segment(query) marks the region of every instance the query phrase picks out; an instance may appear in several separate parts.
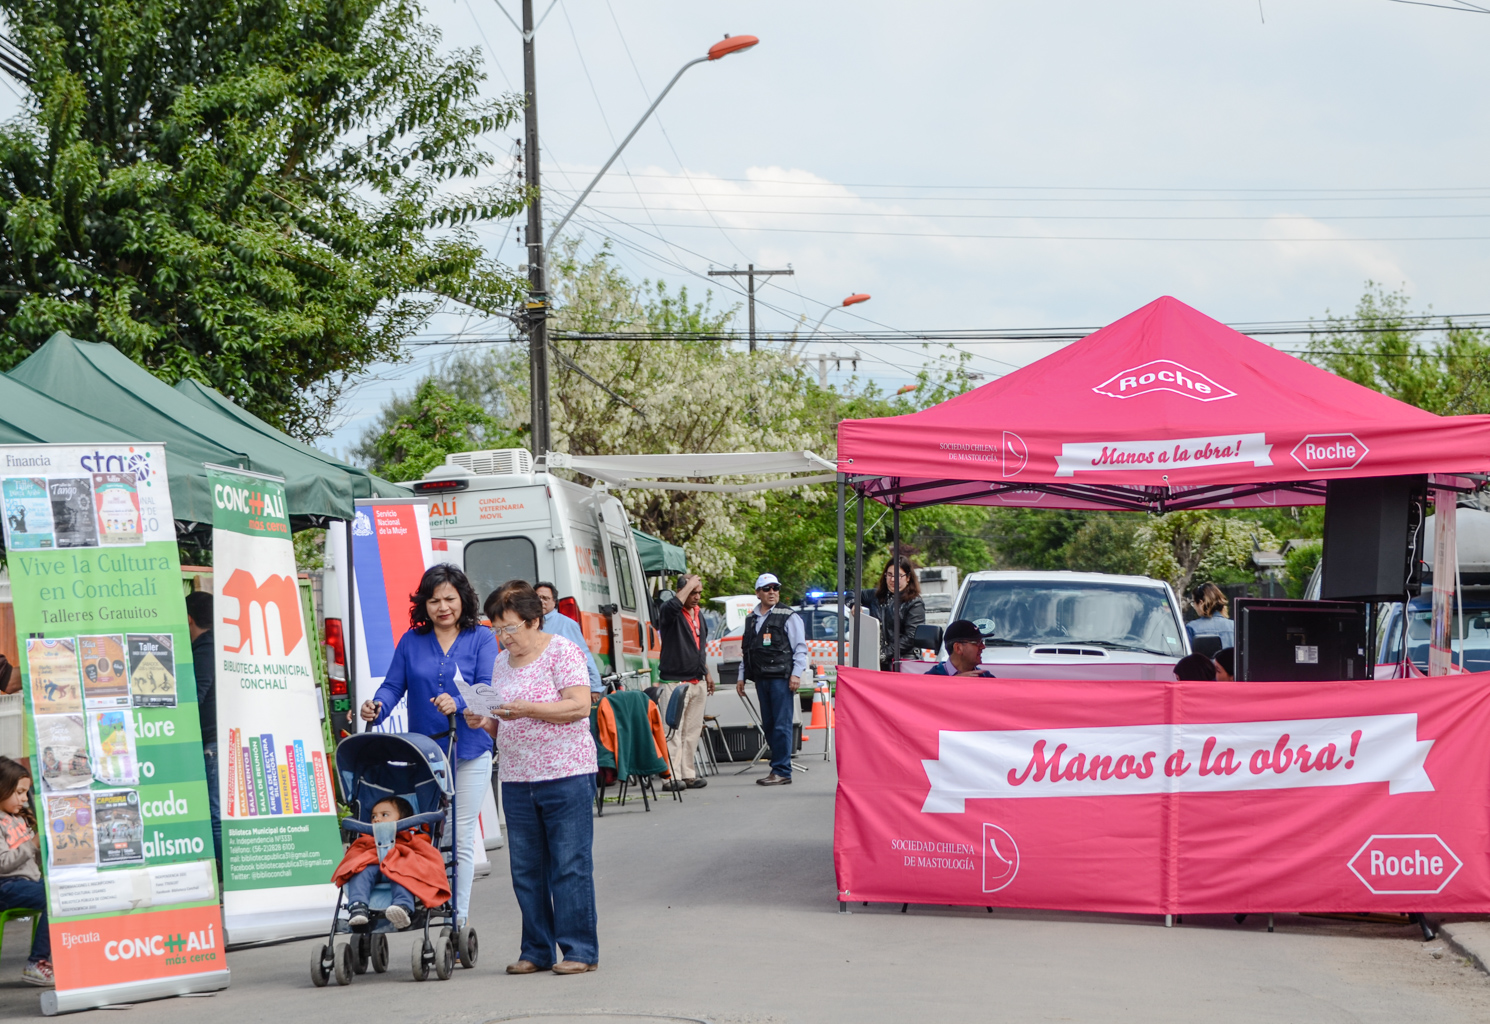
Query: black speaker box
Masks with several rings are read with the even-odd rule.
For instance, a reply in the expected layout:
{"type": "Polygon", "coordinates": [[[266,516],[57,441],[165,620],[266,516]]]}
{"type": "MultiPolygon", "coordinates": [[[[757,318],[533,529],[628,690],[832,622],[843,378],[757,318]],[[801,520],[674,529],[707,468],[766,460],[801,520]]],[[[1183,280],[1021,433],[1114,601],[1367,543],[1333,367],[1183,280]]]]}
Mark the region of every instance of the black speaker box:
{"type": "Polygon", "coordinates": [[[1238,599],[1234,606],[1236,621],[1236,679],[1240,681],[1323,681],[1371,678],[1374,670],[1368,640],[1368,607],[1365,603],[1268,599],[1238,599]]]}
{"type": "Polygon", "coordinates": [[[1321,584],[1321,599],[1359,601],[1401,600],[1405,592],[1415,595],[1420,587],[1423,558],[1422,543],[1427,484],[1426,475],[1329,480],[1327,486],[1321,584]]]}

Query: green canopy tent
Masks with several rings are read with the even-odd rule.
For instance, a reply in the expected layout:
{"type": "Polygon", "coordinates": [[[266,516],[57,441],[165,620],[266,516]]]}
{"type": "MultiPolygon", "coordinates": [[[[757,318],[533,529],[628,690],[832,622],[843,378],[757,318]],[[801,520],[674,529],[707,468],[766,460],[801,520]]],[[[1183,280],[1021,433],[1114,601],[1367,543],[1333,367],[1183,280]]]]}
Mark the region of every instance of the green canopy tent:
{"type": "Polygon", "coordinates": [[[193,380],[181,380],[174,389],[217,414],[228,418],[323,463],[332,469],[347,473],[352,479],[354,498],[394,498],[412,494],[409,488],[383,479],[363,469],[343,462],[286,434],[236,404],[213,388],[193,380]]]}
{"type": "Polygon", "coordinates": [[[211,502],[203,462],[246,467],[247,456],[200,437],[155,436],[147,429],[132,430],[91,416],[54,399],[17,380],[0,373],[0,443],[119,444],[166,443],[167,473],[174,517],[189,521],[211,521],[211,502]]]}
{"type": "MultiPolygon", "coordinates": [[[[210,415],[201,403],[165,384],[107,343],[82,342],[59,332],[10,372],[10,376],[77,410],[112,423],[129,424],[131,430],[172,445],[202,447],[204,443],[246,455],[248,464],[242,467],[286,477],[287,510],[295,526],[318,525],[331,518],[351,520],[356,486],[371,487],[365,476],[330,464],[325,455],[308,455],[303,445],[273,437],[222,410],[210,415]]],[[[210,522],[210,502],[202,501],[203,517],[189,517],[198,522],[210,522]]]]}
{"type": "Polygon", "coordinates": [[[634,538],[644,573],[649,576],[683,573],[688,569],[685,549],[633,528],[634,538]]]}

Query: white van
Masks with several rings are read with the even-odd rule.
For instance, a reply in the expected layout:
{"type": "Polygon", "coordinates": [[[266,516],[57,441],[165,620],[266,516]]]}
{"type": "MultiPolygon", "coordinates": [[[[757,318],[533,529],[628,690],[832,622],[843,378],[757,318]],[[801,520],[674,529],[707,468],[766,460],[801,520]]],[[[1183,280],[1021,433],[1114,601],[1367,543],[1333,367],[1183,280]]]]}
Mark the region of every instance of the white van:
{"type": "Polygon", "coordinates": [[[638,551],[624,506],[600,484],[589,489],[534,468],[531,454],[523,448],[456,453],[410,486],[416,494],[430,498],[431,537],[445,542],[444,560],[463,568],[481,598],[511,579],[552,582],[558,589],[560,611],[579,622],[605,680],[632,690],[649,686],[660,650],[638,551]]]}

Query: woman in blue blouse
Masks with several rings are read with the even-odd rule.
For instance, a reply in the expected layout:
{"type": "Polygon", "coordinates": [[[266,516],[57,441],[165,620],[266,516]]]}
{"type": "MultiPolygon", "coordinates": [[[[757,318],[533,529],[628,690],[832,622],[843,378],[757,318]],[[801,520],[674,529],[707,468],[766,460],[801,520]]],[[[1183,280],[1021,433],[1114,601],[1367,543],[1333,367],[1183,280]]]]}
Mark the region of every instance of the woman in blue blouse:
{"type": "Polygon", "coordinates": [[[427,570],[411,599],[410,630],[399,640],[384,681],[373,698],[360,707],[361,719],[375,725],[384,720],[406,694],[409,731],[435,737],[448,732],[448,716],[456,713],[456,805],[455,838],[458,852],[457,919],[463,926],[468,915],[471,883],[474,877],[476,824],[491,777],[493,740],[485,730],[471,728],[457,712],[465,709],[454,682],[456,670],[469,685],[489,684],[498,648],[491,632],[478,626],[479,601],[466,575],[460,569],[442,563],[427,570]]]}

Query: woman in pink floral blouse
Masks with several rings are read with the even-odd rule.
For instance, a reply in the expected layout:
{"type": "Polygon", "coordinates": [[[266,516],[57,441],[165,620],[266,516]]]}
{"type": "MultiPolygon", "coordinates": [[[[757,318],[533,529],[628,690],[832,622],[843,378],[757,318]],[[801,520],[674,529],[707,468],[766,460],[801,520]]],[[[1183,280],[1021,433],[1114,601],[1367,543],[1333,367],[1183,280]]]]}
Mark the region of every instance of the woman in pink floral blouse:
{"type": "Polygon", "coordinates": [[[542,631],[543,604],[531,585],[515,580],[489,595],[484,610],[503,649],[496,659],[491,682],[501,701],[496,720],[465,711],[469,725],[485,729],[496,737],[513,888],[523,916],[521,958],[506,968],[509,974],[527,974],[550,969],[556,974],[577,974],[597,969],[599,960],[592,852],[596,753],[588,723],[591,701],[585,653],[569,639],[542,631]],[[562,956],[556,963],[555,945],[562,956]]]}

